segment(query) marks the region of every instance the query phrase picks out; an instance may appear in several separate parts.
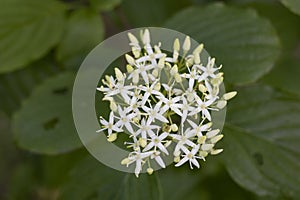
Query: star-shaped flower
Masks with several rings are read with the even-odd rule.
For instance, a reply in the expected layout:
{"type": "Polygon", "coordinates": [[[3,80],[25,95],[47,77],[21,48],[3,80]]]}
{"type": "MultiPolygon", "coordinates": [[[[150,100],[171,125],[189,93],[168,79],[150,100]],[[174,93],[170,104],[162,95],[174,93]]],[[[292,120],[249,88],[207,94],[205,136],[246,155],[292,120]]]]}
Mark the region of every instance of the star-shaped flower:
{"type": "Polygon", "coordinates": [[[109,117],[109,121],[107,121],[103,118],[101,116],[100,121],[100,123],[105,127],[101,129],[96,132],[102,132],[103,130],[107,130],[108,132],[108,136],[110,136],[114,130],[116,132],[120,132],[124,131],[122,129],[117,126],[119,125],[114,124],[114,115],[113,111],[111,111],[109,117]]]}
{"type": "Polygon", "coordinates": [[[193,169],[193,165],[195,165],[198,169],[200,166],[197,160],[198,159],[202,159],[202,157],[196,156],[197,152],[199,151],[200,145],[198,144],[193,147],[191,151],[189,150],[185,147],[182,148],[182,149],[185,154],[184,156],[183,154],[183,158],[174,166],[178,167],[182,165],[186,162],[189,161],[190,167],[192,169],[193,169]]]}

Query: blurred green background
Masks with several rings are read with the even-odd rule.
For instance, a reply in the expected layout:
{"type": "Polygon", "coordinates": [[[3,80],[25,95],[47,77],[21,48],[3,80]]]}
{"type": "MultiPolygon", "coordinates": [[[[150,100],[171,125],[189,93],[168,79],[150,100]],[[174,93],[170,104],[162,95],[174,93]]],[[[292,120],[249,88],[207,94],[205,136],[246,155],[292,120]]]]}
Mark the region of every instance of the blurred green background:
{"type": "Polygon", "coordinates": [[[136,199],[201,199],[205,200],[224,199],[228,200],[243,199],[300,199],[300,19],[300,0],[226,0],[222,1],[204,0],[40,0],[0,0],[0,161],[0,199],[16,200],[38,199],[42,200],[67,199],[77,200],[136,199]],[[229,103],[223,141],[218,145],[225,150],[220,156],[209,157],[199,170],[191,170],[186,166],[176,169],[170,166],[166,169],[156,172],[151,176],[144,174],[137,180],[132,174],[125,174],[106,167],[91,157],[83,147],[78,137],[73,123],[71,107],[71,98],[73,82],[78,68],[89,51],[106,38],[127,29],[148,26],[156,26],[170,28],[180,31],[205,44],[206,51],[217,58],[218,64],[224,64],[226,90],[238,90],[238,96],[229,103]]]}

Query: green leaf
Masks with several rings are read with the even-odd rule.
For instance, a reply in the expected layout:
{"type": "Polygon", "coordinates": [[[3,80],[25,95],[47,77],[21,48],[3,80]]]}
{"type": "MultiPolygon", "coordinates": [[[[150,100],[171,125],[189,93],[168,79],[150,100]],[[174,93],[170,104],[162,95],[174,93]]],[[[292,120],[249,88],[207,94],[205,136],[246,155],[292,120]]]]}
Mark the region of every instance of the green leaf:
{"type": "Polygon", "coordinates": [[[104,30],[100,15],[95,12],[88,9],[81,9],[73,12],[70,16],[67,23],[66,31],[64,35],[62,40],[58,46],[56,52],[56,57],[58,61],[63,63],[66,66],[72,68],[79,67],[81,63],[86,56],[94,47],[100,43],[104,36],[104,30]]]}
{"type": "Polygon", "coordinates": [[[189,35],[201,43],[203,43],[211,56],[216,57],[218,63],[223,63],[226,80],[231,83],[240,85],[254,82],[269,71],[273,66],[276,59],[279,53],[279,41],[274,29],[268,20],[259,17],[255,11],[251,9],[245,9],[226,6],[222,4],[215,4],[204,7],[193,7],[185,10],[177,14],[166,23],[165,26],[182,32],[189,35]]]}
{"type": "Polygon", "coordinates": [[[77,135],[77,133],[73,123],[71,103],[72,99],[71,98],[72,89],[74,78],[74,74],[67,72],[47,80],[41,85],[36,88],[28,99],[23,102],[21,110],[15,113],[12,126],[18,146],[33,152],[47,154],[57,154],[66,152],[77,148],[81,146],[81,143],[77,135]]]}
{"type": "Polygon", "coordinates": [[[33,199],[37,185],[37,180],[35,176],[34,169],[34,165],[31,163],[22,163],[15,168],[12,176],[9,183],[8,193],[6,197],[7,200],[24,199],[33,199]]]}
{"type": "Polygon", "coordinates": [[[282,4],[286,6],[288,8],[293,12],[299,15],[300,15],[300,1],[298,0],[280,0],[282,4]]]}
{"type": "Polygon", "coordinates": [[[231,103],[228,110],[228,123],[225,128],[224,147],[223,159],[229,172],[234,180],[244,187],[261,196],[271,196],[283,199],[295,198],[299,194],[300,176],[300,151],[299,147],[300,143],[300,128],[299,124],[300,114],[300,99],[293,98],[275,91],[272,88],[264,86],[251,86],[253,87],[244,88],[231,103]]]}
{"type": "Polygon", "coordinates": [[[50,77],[60,72],[62,70],[58,66],[53,64],[52,62],[47,59],[42,60],[38,61],[23,69],[19,70],[13,72],[0,75],[0,92],[1,96],[0,101],[0,110],[4,111],[9,117],[15,110],[19,109],[22,100],[28,96],[32,91],[32,89],[48,77],[50,77]]]}
{"type": "Polygon", "coordinates": [[[300,96],[300,92],[299,88],[300,82],[299,76],[300,72],[300,66],[299,68],[300,59],[292,58],[283,58],[283,59],[279,61],[276,65],[276,66],[271,72],[271,73],[266,76],[262,81],[267,84],[277,88],[300,96]]]}
{"type": "Polygon", "coordinates": [[[69,179],[63,186],[61,190],[61,194],[60,199],[67,200],[88,200],[92,199],[107,200],[117,199],[130,200],[138,200],[142,199],[149,200],[159,200],[163,197],[159,188],[159,183],[154,175],[150,176],[146,174],[141,174],[139,178],[137,178],[132,174],[126,174],[107,167],[101,164],[97,160],[90,156],[88,156],[77,166],[71,171],[69,179]]]}
{"type": "Polygon", "coordinates": [[[175,4],[173,0],[163,0],[165,1],[157,0],[139,0],[139,3],[135,0],[124,0],[120,6],[119,17],[121,17],[122,23],[126,22],[126,26],[134,27],[149,26],[158,26],[163,24],[165,20],[166,20],[180,10],[192,4],[186,0],[176,0],[175,4]]]}
{"type": "Polygon", "coordinates": [[[54,46],[59,42],[63,31],[65,6],[62,4],[54,0],[42,0],[44,1],[36,0],[1,0],[0,17],[0,52],[1,50],[0,59],[0,73],[3,73],[15,70],[26,66],[31,62],[43,56],[54,46]]]}
{"type": "Polygon", "coordinates": [[[290,51],[295,51],[296,47],[297,46],[300,39],[299,37],[300,33],[300,16],[298,16],[292,13],[286,8],[279,4],[254,3],[247,5],[257,10],[258,14],[262,16],[268,18],[276,30],[278,34],[282,48],[281,56],[292,56],[290,55],[295,53],[290,51]]]}
{"type": "Polygon", "coordinates": [[[107,11],[111,10],[115,7],[120,4],[122,0],[89,0],[90,4],[97,10],[102,11],[107,11]]]}
{"type": "Polygon", "coordinates": [[[0,149],[0,156],[1,160],[0,165],[0,178],[1,176],[0,182],[1,188],[0,199],[5,199],[6,196],[7,198],[7,190],[9,190],[9,186],[7,183],[10,181],[13,170],[17,160],[18,156],[19,155],[16,147],[11,137],[11,133],[10,120],[0,109],[0,138],[1,136],[0,144],[1,148],[0,149]]]}
{"type": "Polygon", "coordinates": [[[283,51],[282,51],[280,59],[276,64],[272,71],[263,78],[262,82],[277,88],[293,93],[300,95],[299,87],[300,83],[300,79],[298,77],[300,70],[299,66],[300,58],[299,46],[300,38],[300,17],[292,13],[286,8],[280,5],[274,5],[254,4],[253,7],[257,9],[260,14],[265,16],[269,18],[276,29],[280,38],[281,43],[283,51]]]}

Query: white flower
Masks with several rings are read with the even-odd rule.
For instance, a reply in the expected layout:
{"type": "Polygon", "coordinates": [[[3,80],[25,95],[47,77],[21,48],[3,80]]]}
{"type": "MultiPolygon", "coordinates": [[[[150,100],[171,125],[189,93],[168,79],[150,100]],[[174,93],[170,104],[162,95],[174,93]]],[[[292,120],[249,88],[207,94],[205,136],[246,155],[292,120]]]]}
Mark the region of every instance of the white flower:
{"type": "Polygon", "coordinates": [[[210,58],[209,56],[208,61],[208,62],[206,66],[207,67],[201,66],[198,67],[202,70],[202,74],[201,76],[202,80],[204,80],[208,78],[209,77],[214,78],[216,77],[215,72],[219,69],[221,68],[214,68],[215,62],[215,58],[210,58]]]}
{"type": "Polygon", "coordinates": [[[169,98],[167,98],[163,96],[158,96],[157,98],[161,101],[159,102],[163,102],[165,105],[161,108],[162,112],[166,112],[169,109],[173,110],[176,113],[181,116],[182,114],[182,113],[179,108],[183,107],[182,106],[182,104],[178,103],[181,99],[181,97],[179,96],[172,98],[169,94],[169,98]]]}
{"type": "Polygon", "coordinates": [[[182,150],[182,148],[186,148],[185,146],[187,145],[191,147],[195,146],[196,145],[193,141],[195,134],[190,131],[192,129],[188,128],[187,128],[185,132],[182,134],[170,134],[170,135],[173,139],[177,140],[177,144],[174,151],[174,155],[177,156],[180,154],[180,150],[182,150]]]}
{"type": "Polygon", "coordinates": [[[100,119],[100,123],[104,126],[104,128],[97,131],[98,132],[102,132],[104,130],[108,130],[108,136],[110,136],[111,135],[113,131],[118,132],[122,132],[123,130],[116,125],[114,123],[114,115],[113,111],[111,111],[109,117],[109,121],[106,121],[105,119],[101,117],[100,119]]]}
{"type": "Polygon", "coordinates": [[[153,109],[150,103],[150,108],[146,106],[142,106],[142,109],[147,113],[149,118],[151,121],[155,121],[155,119],[156,119],[162,122],[168,123],[168,122],[167,118],[163,115],[164,113],[162,109],[161,111],[161,108],[162,102],[158,102],[153,109]]]}
{"type": "Polygon", "coordinates": [[[178,167],[182,165],[186,162],[189,161],[190,167],[192,170],[193,168],[192,164],[196,166],[198,168],[200,167],[199,162],[198,164],[197,158],[200,159],[200,158],[203,159],[202,157],[196,156],[196,155],[199,150],[200,145],[198,144],[193,147],[191,151],[184,147],[184,148],[181,149],[184,151],[185,155],[183,157],[175,166],[178,167]]]}
{"type": "Polygon", "coordinates": [[[145,92],[142,99],[142,104],[144,105],[150,96],[153,95],[162,96],[161,92],[155,90],[155,86],[157,85],[158,81],[156,81],[152,83],[151,86],[147,85],[148,86],[141,86],[140,89],[141,90],[145,92]]]}
{"type": "Polygon", "coordinates": [[[192,121],[191,120],[187,120],[191,126],[192,128],[191,132],[199,137],[204,135],[201,133],[208,131],[209,131],[209,130],[212,125],[212,123],[211,122],[203,125],[203,123],[202,125],[203,121],[198,125],[192,121]]]}
{"type": "Polygon", "coordinates": [[[163,160],[160,155],[160,152],[158,151],[153,151],[155,152],[151,155],[151,159],[155,159],[158,164],[163,168],[165,168],[165,164],[163,160]]]}
{"type": "Polygon", "coordinates": [[[135,117],[136,114],[132,113],[130,114],[129,115],[125,109],[123,111],[121,107],[122,106],[118,106],[118,113],[120,117],[119,116],[119,120],[116,124],[116,126],[121,127],[125,126],[127,130],[131,133],[135,132],[134,131],[132,127],[131,122],[132,118],[135,117]]]}
{"type": "Polygon", "coordinates": [[[189,79],[189,88],[193,88],[195,80],[198,80],[196,81],[200,80],[201,77],[197,71],[197,70],[194,66],[191,71],[188,66],[189,73],[187,74],[182,74],[181,76],[185,78],[189,79]]]}
{"type": "Polygon", "coordinates": [[[186,120],[188,115],[191,115],[191,112],[196,108],[192,106],[188,103],[188,102],[186,98],[183,95],[182,97],[182,103],[180,109],[181,107],[182,114],[181,119],[181,123],[184,123],[186,120]]]}
{"type": "Polygon", "coordinates": [[[147,151],[154,147],[155,148],[154,150],[155,152],[157,148],[163,152],[167,155],[169,155],[169,154],[166,148],[162,143],[164,139],[168,136],[168,133],[167,132],[163,132],[163,133],[159,135],[158,134],[154,135],[156,134],[150,134],[151,140],[150,138],[151,142],[143,149],[143,151],[147,151]]]}
{"type": "Polygon", "coordinates": [[[128,85],[124,85],[125,80],[122,81],[117,82],[119,83],[113,85],[113,87],[110,91],[109,90],[105,96],[107,97],[114,96],[119,94],[123,97],[125,102],[128,103],[130,100],[130,96],[134,93],[131,91],[130,90],[134,88],[134,86],[128,85]]]}
{"type": "Polygon", "coordinates": [[[152,121],[153,120],[149,119],[147,121],[143,118],[141,121],[141,126],[140,124],[139,128],[134,135],[137,136],[141,134],[143,136],[141,137],[147,139],[147,136],[154,135],[154,131],[152,130],[157,129],[161,128],[157,125],[153,125],[152,122],[152,121]]]}
{"type": "Polygon", "coordinates": [[[127,163],[125,160],[127,166],[133,163],[134,161],[136,164],[135,170],[135,174],[138,178],[140,171],[141,173],[142,167],[142,166],[145,162],[145,159],[152,155],[153,153],[153,151],[145,152],[140,152],[139,150],[134,152],[129,155],[127,163]]]}
{"type": "Polygon", "coordinates": [[[198,97],[196,100],[197,104],[197,105],[196,109],[192,112],[189,114],[193,115],[196,114],[200,112],[202,113],[202,117],[208,119],[210,122],[211,120],[211,115],[209,111],[207,110],[213,109],[208,106],[211,106],[214,101],[215,100],[202,100],[202,99],[198,97]]]}

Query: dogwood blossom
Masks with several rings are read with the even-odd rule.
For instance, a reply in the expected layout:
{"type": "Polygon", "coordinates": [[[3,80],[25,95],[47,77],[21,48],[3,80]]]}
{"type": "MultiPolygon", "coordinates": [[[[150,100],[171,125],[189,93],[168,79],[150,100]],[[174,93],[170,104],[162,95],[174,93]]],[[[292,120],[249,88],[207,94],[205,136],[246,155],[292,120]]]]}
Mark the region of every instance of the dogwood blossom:
{"type": "Polygon", "coordinates": [[[216,143],[224,137],[218,129],[213,128],[214,122],[212,111],[217,112],[224,108],[229,100],[235,96],[237,92],[221,93],[220,87],[223,81],[223,73],[219,71],[221,67],[216,67],[214,58],[208,56],[206,64],[200,59],[203,48],[202,43],[192,51],[190,37],[186,36],[181,47],[179,38],[174,39],[173,52],[169,53],[161,49],[164,41],[155,45],[151,44],[150,30],[146,29],[140,33],[140,39],[131,33],[128,34],[129,42],[132,52],[125,55],[127,73],[123,72],[119,68],[115,68],[115,75],[105,75],[101,86],[96,89],[104,95],[103,100],[109,102],[111,110],[107,121],[104,117],[100,117],[101,128],[97,132],[107,131],[108,141],[114,142],[119,134],[128,134],[128,141],[123,142],[131,152],[120,163],[127,166],[135,164],[134,174],[138,177],[146,166],[146,171],[150,174],[154,172],[152,166],[154,160],[160,167],[165,168],[167,157],[172,156],[177,168],[188,161],[191,168],[200,167],[199,160],[204,160],[209,154],[214,155],[221,153],[222,149],[215,149],[216,143]]]}

